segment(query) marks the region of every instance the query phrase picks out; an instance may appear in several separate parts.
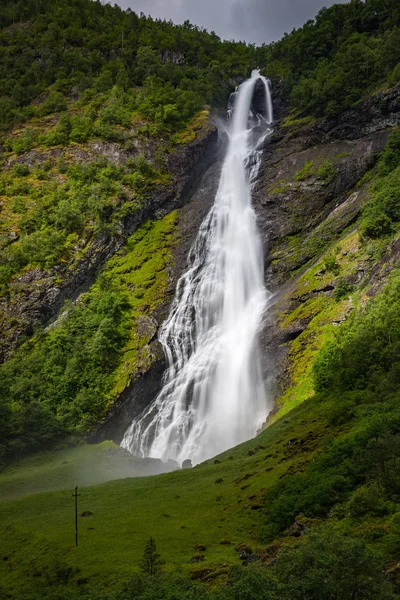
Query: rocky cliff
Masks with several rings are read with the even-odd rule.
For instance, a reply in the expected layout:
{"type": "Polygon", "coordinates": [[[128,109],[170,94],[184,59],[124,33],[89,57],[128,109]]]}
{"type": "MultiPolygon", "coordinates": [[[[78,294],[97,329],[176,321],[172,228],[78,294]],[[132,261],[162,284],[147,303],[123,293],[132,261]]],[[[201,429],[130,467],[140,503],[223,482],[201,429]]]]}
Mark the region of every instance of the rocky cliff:
{"type": "Polygon", "coordinates": [[[398,234],[383,242],[363,242],[359,233],[360,215],[378,177],[376,163],[400,117],[400,85],[388,91],[377,93],[339,116],[310,123],[307,119],[292,120],[288,118],[277,123],[276,131],[266,150],[262,173],[258,183],[254,201],[264,238],[266,270],[266,285],[274,293],[273,304],[263,335],[263,344],[269,364],[275,356],[277,410],[281,415],[313,394],[312,362],[317,352],[346,318],[358,302],[364,303],[381,288],[398,259],[398,234]]]}

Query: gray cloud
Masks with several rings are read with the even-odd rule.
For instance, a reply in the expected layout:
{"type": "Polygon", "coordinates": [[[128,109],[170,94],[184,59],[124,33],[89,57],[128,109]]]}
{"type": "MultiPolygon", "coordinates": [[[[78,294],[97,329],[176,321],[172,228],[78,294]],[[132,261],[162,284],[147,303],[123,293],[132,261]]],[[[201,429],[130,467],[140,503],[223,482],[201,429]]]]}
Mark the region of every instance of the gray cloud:
{"type": "MultiPolygon", "coordinates": [[[[279,39],[285,32],[289,32],[295,27],[299,27],[309,19],[315,16],[322,6],[331,6],[339,0],[171,0],[118,0],[118,4],[125,9],[129,7],[137,13],[143,12],[156,18],[169,19],[176,23],[181,23],[187,19],[195,24],[214,31],[223,39],[243,40],[257,44],[266,43],[279,39]]],[[[343,4],[349,0],[340,0],[343,4]]]]}

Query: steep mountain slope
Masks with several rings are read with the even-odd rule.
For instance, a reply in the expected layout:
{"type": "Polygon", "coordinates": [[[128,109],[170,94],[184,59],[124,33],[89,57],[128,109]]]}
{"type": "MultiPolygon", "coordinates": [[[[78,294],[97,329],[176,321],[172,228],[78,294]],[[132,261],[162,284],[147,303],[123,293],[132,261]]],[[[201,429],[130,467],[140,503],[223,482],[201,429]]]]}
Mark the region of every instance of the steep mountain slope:
{"type": "Polygon", "coordinates": [[[60,0],[51,8],[45,2],[7,3],[2,41],[10,59],[26,31],[30,32],[25,61],[12,76],[21,81],[41,64],[45,75],[22,97],[14,98],[10,82],[2,97],[6,115],[1,196],[4,242],[2,257],[2,323],[5,362],[0,375],[1,457],[13,463],[0,474],[0,597],[11,598],[264,598],[393,598],[399,595],[400,450],[399,381],[400,326],[399,321],[400,115],[398,5],[388,0],[371,0],[333,7],[275,45],[258,49],[227,43],[187,25],[177,28],[83,1],[70,4],[83,15],[76,34],[60,14],[69,7],[60,0]],[[271,74],[277,123],[266,149],[253,200],[264,241],[267,286],[274,294],[262,334],[265,379],[277,406],[259,437],[195,468],[150,478],[96,484],[164,467],[136,462],[107,440],[119,442],[129,422],[158,392],[164,362],[155,334],[166,313],[193,238],[214,197],[220,169],[217,132],[205,103],[221,104],[231,87],[253,68],[256,56],[271,74]],[[154,536],[166,565],[164,578],[133,582],[122,589],[136,570],[148,536],[154,536]],[[80,547],[74,548],[71,488],[78,483],[95,485],[80,491],[80,547]],[[70,70],[62,88],[66,66],[81,45],[84,32],[88,65],[70,70]],[[180,120],[165,104],[185,107],[191,84],[199,97],[180,120]],[[114,27],[110,39],[104,28],[93,34],[99,16],[114,27]],[[262,567],[229,571],[229,566],[253,563],[262,567]],[[49,48],[59,52],[55,68],[46,53],[49,48]],[[24,454],[45,448],[50,451],[24,460],[24,454]],[[65,45],[59,45],[51,23],[56,23],[65,45]],[[212,586],[191,589],[190,578],[212,586]],[[221,67],[209,64],[211,48],[221,67]],[[87,76],[87,91],[74,89],[87,76]],[[183,570],[183,580],[170,574],[176,568],[183,570]],[[202,87],[212,70],[211,89],[202,87]],[[81,445],[87,437],[100,445],[81,445]]]}

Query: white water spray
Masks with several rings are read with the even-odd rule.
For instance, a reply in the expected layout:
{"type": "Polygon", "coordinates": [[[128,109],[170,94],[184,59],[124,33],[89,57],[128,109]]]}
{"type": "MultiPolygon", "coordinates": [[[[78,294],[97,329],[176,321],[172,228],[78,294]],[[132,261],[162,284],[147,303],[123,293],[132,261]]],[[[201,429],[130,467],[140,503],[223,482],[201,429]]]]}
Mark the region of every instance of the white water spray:
{"type": "MultiPolygon", "coordinates": [[[[159,337],[164,349],[168,365],[162,390],[153,403],[135,420],[125,434],[121,445],[133,454],[182,461],[190,458],[194,465],[254,436],[266,418],[269,407],[263,382],[257,336],[269,294],[264,287],[262,246],[251,201],[251,189],[258,172],[262,151],[257,150],[249,123],[251,103],[256,83],[260,79],[265,87],[267,113],[264,118],[267,124],[273,123],[272,106],[268,81],[253,70],[252,77],[241,85],[236,95],[229,135],[229,143],[214,204],[201,226],[196,240],[189,254],[189,268],[179,281],[169,317],[161,329],[159,337]]],[[[264,138],[272,131],[267,128],[264,138]]]]}

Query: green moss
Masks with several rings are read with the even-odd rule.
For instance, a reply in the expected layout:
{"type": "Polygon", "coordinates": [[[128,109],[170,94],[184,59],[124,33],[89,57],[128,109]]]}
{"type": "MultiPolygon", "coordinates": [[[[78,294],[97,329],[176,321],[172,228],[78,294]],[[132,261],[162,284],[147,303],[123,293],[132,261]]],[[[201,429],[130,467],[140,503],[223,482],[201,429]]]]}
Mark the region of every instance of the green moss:
{"type": "Polygon", "coordinates": [[[303,402],[314,395],[315,391],[313,371],[313,365],[320,349],[330,340],[334,338],[335,327],[333,323],[342,321],[351,307],[351,303],[347,300],[337,304],[330,298],[318,299],[309,302],[308,307],[303,307],[303,314],[311,315],[318,310],[302,334],[291,342],[288,355],[290,384],[283,394],[277,399],[278,411],[274,416],[273,421],[277,420],[303,402]]]}
{"type": "Polygon", "coordinates": [[[320,349],[324,346],[326,342],[333,339],[340,323],[346,320],[347,316],[361,301],[364,305],[369,299],[365,294],[365,290],[361,290],[356,287],[341,283],[347,278],[352,277],[361,269],[367,272],[371,264],[376,264],[387,246],[376,242],[367,247],[361,244],[357,230],[342,236],[338,245],[328,250],[317,263],[306,270],[296,283],[290,294],[291,299],[302,299],[301,303],[294,309],[289,308],[277,317],[281,331],[306,323],[306,327],[299,337],[289,343],[288,358],[289,369],[288,373],[289,385],[278,400],[278,410],[272,421],[277,420],[314,394],[314,385],[313,366],[320,349]],[[333,256],[341,277],[337,282],[337,269],[333,272],[327,269],[325,263],[333,256]],[[331,285],[335,285],[335,290],[329,295],[322,291],[331,285]]]}
{"type": "Polygon", "coordinates": [[[156,333],[157,324],[151,314],[165,301],[168,282],[168,270],[172,257],[171,250],[177,238],[175,227],[178,213],[174,212],[160,220],[147,222],[130,237],[126,245],[105,267],[90,290],[81,296],[76,306],[65,306],[64,316],[57,325],[33,337],[18,350],[15,357],[5,363],[0,370],[0,382],[7,400],[0,461],[13,455],[15,446],[23,451],[40,449],[45,444],[53,443],[67,434],[85,433],[104,417],[109,407],[135,376],[146,371],[154,358],[148,344],[156,333]],[[29,394],[25,391],[29,380],[29,394]]]}
{"type": "Polygon", "coordinates": [[[122,360],[115,374],[115,383],[109,395],[110,400],[115,398],[127,387],[134,376],[147,370],[153,360],[153,356],[147,344],[154,336],[154,328],[143,322],[143,317],[152,314],[165,300],[165,296],[169,281],[167,268],[171,260],[171,250],[177,241],[176,226],[178,216],[176,210],[160,220],[156,221],[149,221],[130,237],[125,247],[110,261],[102,272],[94,290],[98,287],[116,287],[125,293],[129,294],[131,301],[131,316],[130,337],[129,341],[122,351],[122,360]]]}
{"type": "Polygon", "coordinates": [[[171,143],[178,145],[183,145],[187,144],[192,143],[200,136],[204,134],[204,132],[210,129],[210,113],[209,109],[205,109],[196,114],[183,131],[175,134],[171,138],[171,143]]]}
{"type": "Polygon", "coordinates": [[[290,113],[284,120],[282,126],[284,128],[288,128],[299,129],[300,127],[310,125],[316,122],[317,120],[315,117],[311,116],[302,117],[298,117],[296,113],[290,113]]]}
{"type": "Polygon", "coordinates": [[[268,189],[268,193],[275,194],[280,194],[285,193],[292,188],[291,183],[286,183],[285,180],[280,180],[268,189]]]}
{"type": "Polygon", "coordinates": [[[310,160],[305,163],[303,167],[296,172],[295,177],[295,181],[299,182],[304,180],[306,179],[312,175],[314,171],[314,161],[310,160]]]}
{"type": "Polygon", "coordinates": [[[278,411],[272,420],[277,420],[282,416],[314,394],[313,365],[319,351],[327,341],[333,339],[337,325],[344,320],[357,301],[357,290],[350,299],[343,295],[327,294],[323,290],[334,284],[338,267],[342,277],[353,275],[368,259],[368,255],[360,245],[358,233],[352,232],[343,237],[340,241],[340,245],[328,250],[317,263],[306,270],[296,283],[290,294],[291,299],[301,299],[301,303],[293,310],[289,307],[286,311],[278,316],[280,328],[284,331],[297,325],[305,324],[305,329],[294,341],[289,343],[288,357],[289,369],[288,373],[289,385],[283,394],[278,400],[278,411]],[[337,267],[334,271],[327,269],[325,262],[334,256],[337,267]]]}

